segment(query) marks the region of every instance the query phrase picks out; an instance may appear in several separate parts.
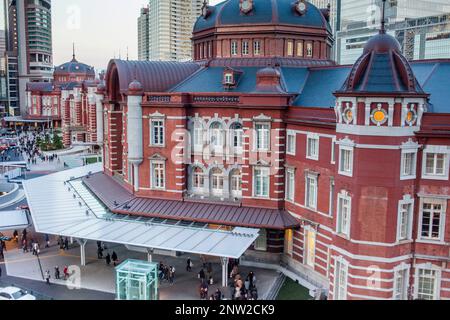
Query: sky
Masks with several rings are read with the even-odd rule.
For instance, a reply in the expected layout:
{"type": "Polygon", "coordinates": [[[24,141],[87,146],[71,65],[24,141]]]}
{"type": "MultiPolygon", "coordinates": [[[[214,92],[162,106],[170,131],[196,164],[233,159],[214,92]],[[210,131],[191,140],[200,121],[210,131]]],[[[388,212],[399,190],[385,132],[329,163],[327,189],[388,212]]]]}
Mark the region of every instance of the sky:
{"type": "MultiPolygon", "coordinates": [[[[130,60],[137,59],[137,20],[141,8],[147,4],[149,0],[52,0],[53,46],[54,64],[59,65],[72,59],[72,43],[75,43],[76,56],[78,61],[94,66],[97,70],[106,69],[109,60],[114,57],[119,57],[119,51],[122,58],[126,58],[128,49],[130,60]]],[[[211,5],[221,2],[220,0],[210,0],[211,5]]]]}

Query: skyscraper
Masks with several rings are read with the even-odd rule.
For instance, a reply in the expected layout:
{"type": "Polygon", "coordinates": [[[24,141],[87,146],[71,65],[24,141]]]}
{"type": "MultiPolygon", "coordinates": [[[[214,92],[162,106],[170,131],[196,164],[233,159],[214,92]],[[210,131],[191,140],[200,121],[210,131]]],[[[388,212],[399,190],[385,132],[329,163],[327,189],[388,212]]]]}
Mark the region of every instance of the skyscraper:
{"type": "MultiPolygon", "coordinates": [[[[450,12],[450,0],[423,0],[419,1],[401,0],[386,0],[386,16],[388,33],[398,39],[402,46],[403,54],[409,59],[424,59],[430,57],[450,58],[450,40],[446,44],[442,41],[442,37],[450,39],[449,33],[445,20],[438,17],[450,12]],[[443,46],[448,46],[446,50],[441,50],[440,54],[436,54],[435,46],[443,46]],[[426,49],[434,51],[427,54],[426,49]],[[410,53],[416,49],[416,54],[410,53]],[[428,24],[429,30],[426,30],[428,24]]],[[[382,0],[341,0],[340,29],[337,33],[337,61],[341,64],[353,64],[361,54],[365,44],[370,37],[376,34],[381,20],[381,14],[382,0]]]]}
{"type": "Polygon", "coordinates": [[[141,14],[138,20],[139,36],[138,43],[140,60],[168,60],[183,61],[192,59],[192,52],[191,37],[194,23],[201,13],[201,9],[203,5],[203,0],[150,0],[148,7],[141,10],[141,14]]]}
{"type": "Polygon", "coordinates": [[[52,52],[52,33],[51,10],[51,0],[35,0],[31,1],[23,0],[8,0],[9,26],[9,41],[12,51],[17,51],[18,83],[18,94],[20,110],[20,114],[26,114],[26,84],[29,82],[43,81],[48,82],[52,79],[53,63],[52,52]]]}

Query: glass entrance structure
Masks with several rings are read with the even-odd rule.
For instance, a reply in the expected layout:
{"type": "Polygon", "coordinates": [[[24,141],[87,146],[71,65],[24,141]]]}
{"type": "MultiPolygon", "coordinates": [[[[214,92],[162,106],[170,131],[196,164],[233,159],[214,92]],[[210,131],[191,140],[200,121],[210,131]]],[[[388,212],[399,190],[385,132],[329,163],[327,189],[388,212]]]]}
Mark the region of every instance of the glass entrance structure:
{"type": "Polygon", "coordinates": [[[117,300],[158,300],[158,266],[156,263],[134,260],[127,260],[116,267],[116,290],[117,300]]]}

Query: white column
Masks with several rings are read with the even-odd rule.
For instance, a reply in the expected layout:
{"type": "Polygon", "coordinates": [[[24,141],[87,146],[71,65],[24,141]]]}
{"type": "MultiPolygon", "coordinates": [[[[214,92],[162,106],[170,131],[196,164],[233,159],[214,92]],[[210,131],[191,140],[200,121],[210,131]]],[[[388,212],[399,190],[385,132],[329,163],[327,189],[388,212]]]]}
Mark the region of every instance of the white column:
{"type": "Polygon", "coordinates": [[[79,242],[80,247],[81,265],[82,266],[86,266],[86,258],[85,249],[87,242],[87,240],[81,239],[77,239],[78,244],[79,242]]]}
{"type": "Polygon", "coordinates": [[[142,96],[137,96],[130,95],[128,98],[127,128],[128,156],[128,163],[133,165],[134,169],[134,187],[135,191],[138,191],[139,185],[139,167],[143,160],[143,128],[142,105],[142,96]]]}
{"type": "Polygon", "coordinates": [[[148,263],[149,261],[150,263],[153,262],[152,256],[153,252],[153,249],[149,249],[148,247],[147,252],[148,263]]]}
{"type": "Polygon", "coordinates": [[[104,141],[104,126],[103,119],[104,121],[103,110],[103,105],[104,95],[102,94],[96,94],[96,110],[97,140],[98,145],[102,145],[104,141]]]}
{"type": "Polygon", "coordinates": [[[221,257],[222,271],[222,285],[223,287],[227,287],[228,285],[228,266],[229,258],[223,257],[221,257]]]}

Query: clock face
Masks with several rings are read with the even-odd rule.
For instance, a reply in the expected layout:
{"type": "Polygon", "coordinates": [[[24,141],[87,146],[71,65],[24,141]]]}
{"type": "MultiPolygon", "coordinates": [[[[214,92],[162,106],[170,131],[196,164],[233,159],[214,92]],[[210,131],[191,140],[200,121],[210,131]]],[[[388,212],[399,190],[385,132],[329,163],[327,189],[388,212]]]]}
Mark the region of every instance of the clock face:
{"type": "Polygon", "coordinates": [[[297,7],[297,11],[302,14],[306,11],[306,5],[305,3],[301,1],[302,2],[298,2],[297,7]]]}

